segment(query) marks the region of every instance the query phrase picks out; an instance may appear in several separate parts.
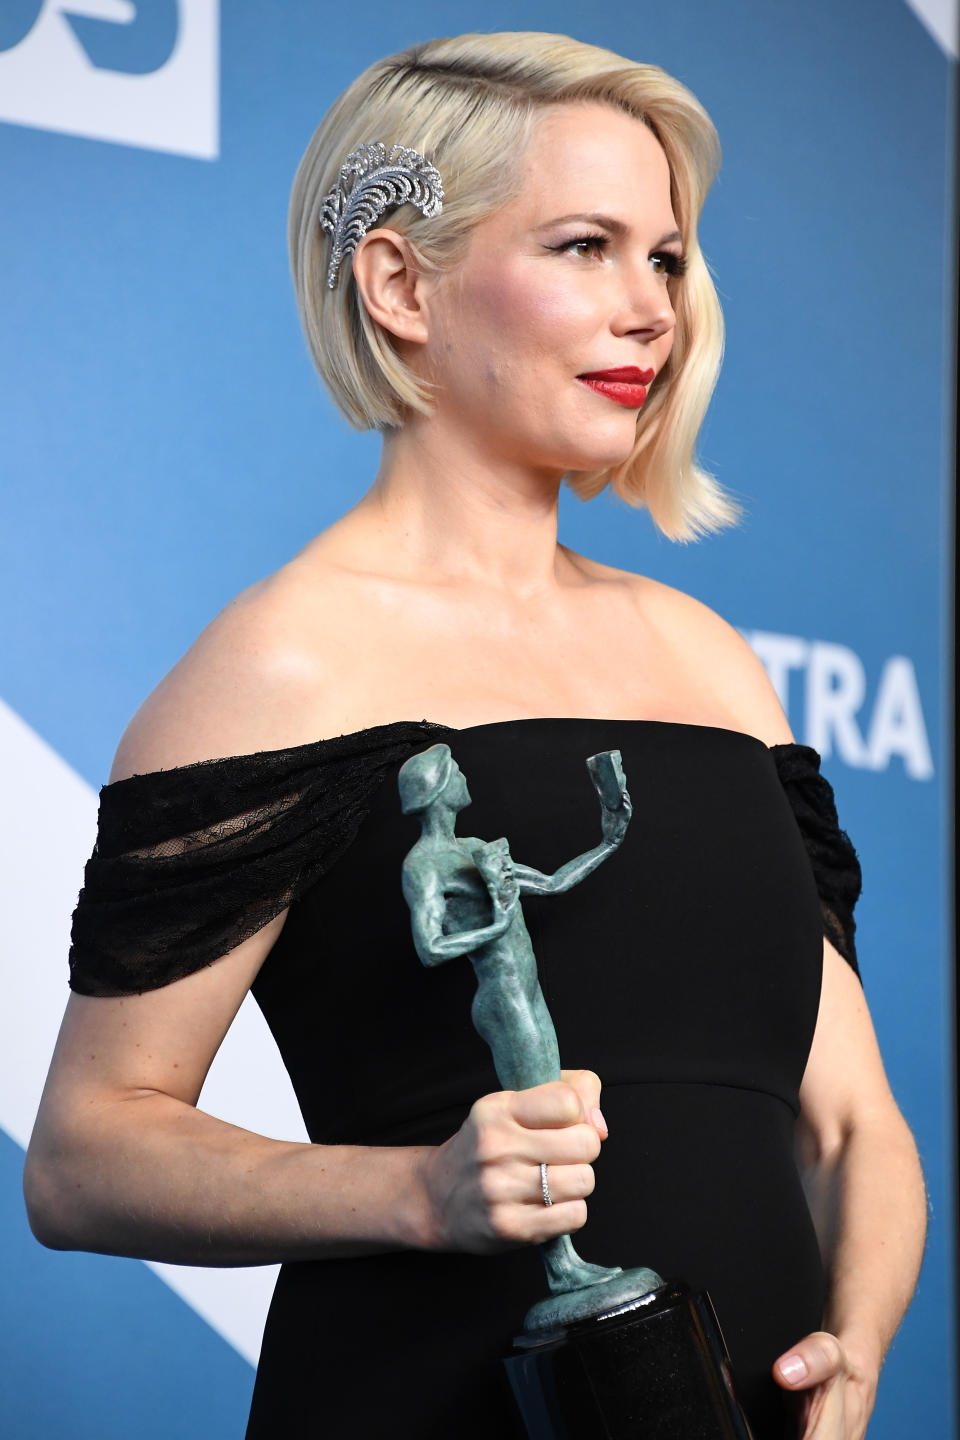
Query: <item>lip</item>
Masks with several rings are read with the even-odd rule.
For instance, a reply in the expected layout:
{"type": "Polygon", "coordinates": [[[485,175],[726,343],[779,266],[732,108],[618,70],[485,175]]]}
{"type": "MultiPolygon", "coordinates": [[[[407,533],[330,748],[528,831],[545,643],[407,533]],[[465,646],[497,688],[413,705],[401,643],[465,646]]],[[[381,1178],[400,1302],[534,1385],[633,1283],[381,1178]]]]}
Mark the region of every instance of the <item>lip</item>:
{"type": "Polygon", "coordinates": [[[596,372],[585,372],[575,377],[582,380],[606,381],[648,387],[654,378],[656,372],[652,369],[642,370],[636,367],[620,367],[596,372]]]}

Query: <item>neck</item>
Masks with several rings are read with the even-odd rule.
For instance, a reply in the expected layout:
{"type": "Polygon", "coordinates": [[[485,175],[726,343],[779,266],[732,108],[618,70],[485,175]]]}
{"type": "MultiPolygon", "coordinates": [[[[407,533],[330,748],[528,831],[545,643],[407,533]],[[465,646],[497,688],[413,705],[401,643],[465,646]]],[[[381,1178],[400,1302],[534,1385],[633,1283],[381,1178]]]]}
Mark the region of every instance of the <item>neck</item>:
{"type": "Polygon", "coordinates": [[[441,802],[431,804],[429,809],[421,815],[422,829],[422,837],[432,841],[454,839],[457,813],[441,802]]]}
{"type": "Polygon", "coordinates": [[[481,443],[465,444],[463,435],[452,436],[442,419],[416,416],[399,431],[386,433],[379,470],[371,488],[347,518],[364,529],[364,546],[375,545],[388,560],[390,570],[410,579],[425,578],[433,582],[477,583],[523,600],[545,592],[562,581],[573,565],[557,538],[558,498],[562,476],[554,470],[537,470],[485,449],[481,443]]]}

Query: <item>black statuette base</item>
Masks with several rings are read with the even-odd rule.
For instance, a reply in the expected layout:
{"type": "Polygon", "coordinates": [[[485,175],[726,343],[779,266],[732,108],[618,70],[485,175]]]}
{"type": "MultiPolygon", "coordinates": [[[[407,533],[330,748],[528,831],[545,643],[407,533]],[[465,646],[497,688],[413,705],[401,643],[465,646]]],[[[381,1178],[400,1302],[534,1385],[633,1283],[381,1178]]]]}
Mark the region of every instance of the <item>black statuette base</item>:
{"type": "Polygon", "coordinates": [[[600,1315],[551,1332],[528,1333],[518,1337],[505,1366],[530,1440],[752,1440],[749,1424],[734,1394],[726,1348],[709,1296],[678,1283],[664,1285],[636,1307],[600,1315]]]}

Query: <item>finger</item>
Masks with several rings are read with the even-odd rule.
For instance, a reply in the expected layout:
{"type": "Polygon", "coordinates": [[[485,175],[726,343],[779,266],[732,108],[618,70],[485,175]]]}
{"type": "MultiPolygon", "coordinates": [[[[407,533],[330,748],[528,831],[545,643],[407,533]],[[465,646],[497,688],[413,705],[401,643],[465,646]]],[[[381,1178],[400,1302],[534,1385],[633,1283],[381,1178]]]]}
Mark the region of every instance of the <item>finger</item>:
{"type": "Polygon", "coordinates": [[[528,1161],[517,1161],[507,1166],[485,1172],[480,1178],[480,1189],[483,1203],[488,1213],[516,1211],[517,1207],[529,1207],[535,1210],[546,1209],[576,1201],[584,1201],[593,1193],[595,1186],[593,1167],[588,1164],[546,1164],[547,1188],[550,1204],[546,1203],[540,1164],[528,1161]]]}
{"type": "Polygon", "coordinates": [[[802,1440],[836,1440],[836,1436],[846,1436],[852,1433],[864,1433],[848,1429],[843,1380],[836,1376],[832,1381],[807,1393],[812,1399],[807,1412],[802,1419],[802,1440]]]}
{"type": "Polygon", "coordinates": [[[773,1377],[783,1388],[791,1390],[805,1390],[829,1380],[840,1372],[844,1365],[843,1350],[837,1338],[827,1332],[813,1332],[774,1362],[773,1377]]]}
{"type": "Polygon", "coordinates": [[[579,1199],[536,1208],[528,1205],[517,1206],[509,1215],[508,1222],[518,1241],[530,1243],[540,1243],[560,1235],[572,1233],[582,1228],[587,1218],[587,1206],[585,1200],[579,1199]]]}
{"type": "Polygon", "coordinates": [[[509,1108],[514,1119],[525,1128],[540,1129],[573,1125],[584,1120],[584,1108],[579,1093],[575,1088],[561,1080],[513,1092],[509,1108]]]}
{"type": "MultiPolygon", "coordinates": [[[[572,1200],[585,1199],[593,1193],[595,1186],[594,1168],[588,1163],[577,1164],[550,1164],[546,1166],[548,1191],[552,1205],[563,1204],[572,1200]]],[[[541,1171],[538,1165],[535,1169],[527,1168],[523,1183],[532,1203],[544,1205],[541,1171]]]]}
{"type": "Polygon", "coordinates": [[[548,1166],[566,1166],[592,1163],[599,1155],[601,1142],[596,1130],[591,1124],[581,1123],[573,1126],[547,1128],[540,1130],[524,1128],[517,1147],[513,1151],[513,1157],[521,1166],[538,1165],[545,1162],[548,1166]]]}
{"type": "Polygon", "coordinates": [[[584,1117],[594,1125],[602,1139],[607,1139],[608,1127],[600,1107],[600,1097],[602,1084],[595,1072],[588,1070],[562,1070],[561,1075],[563,1080],[574,1088],[580,1096],[584,1109],[584,1117]]]}

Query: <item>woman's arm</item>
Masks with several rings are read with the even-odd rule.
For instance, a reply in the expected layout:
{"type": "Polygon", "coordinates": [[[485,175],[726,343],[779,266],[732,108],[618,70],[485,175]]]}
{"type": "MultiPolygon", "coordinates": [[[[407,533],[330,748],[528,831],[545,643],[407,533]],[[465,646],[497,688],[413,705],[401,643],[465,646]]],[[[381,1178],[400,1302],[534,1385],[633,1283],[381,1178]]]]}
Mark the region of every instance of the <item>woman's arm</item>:
{"type": "MultiPolygon", "coordinates": [[[[598,1103],[599,1081],[584,1074],[529,1092],[481,1097],[456,1135],[439,1147],[330,1146],[276,1141],[220,1120],[195,1108],[212,1059],[285,920],[282,915],[216,962],[164,987],[119,998],[70,996],[27,1156],[23,1181],[29,1217],[37,1238],[53,1248],[82,1249],[190,1264],[237,1265],[359,1254],[408,1247],[480,1251],[549,1238],[584,1224],[599,1136],[585,1118],[598,1103]],[[560,1206],[543,1207],[537,1167],[543,1158],[557,1167],[560,1206]]],[[[324,723],[322,696],[332,687],[312,644],[301,643],[282,584],[259,586],[223,611],[141,708],[120,744],[111,779],[283,746],[346,729],[337,716],[324,723]]]]}
{"type": "Polygon", "coordinates": [[[823,982],[817,1026],[801,1089],[801,1115],[798,1124],[798,1158],[821,1243],[829,1284],[822,1336],[808,1337],[776,1362],[775,1376],[786,1388],[809,1390],[807,1435],[860,1440],[873,1406],[878,1376],[886,1352],[910,1300],[922,1259],[927,1203],[914,1140],[890,1092],[861,984],[847,964],[825,939],[823,982]]]}
{"type": "MultiPolygon", "coordinates": [[[[800,1093],[801,1115],[798,1124],[798,1159],[823,1250],[828,1286],[824,1331],[802,1338],[774,1364],[774,1377],[785,1388],[806,1392],[805,1440],[861,1440],[874,1400],[879,1371],[886,1351],[909,1302],[920,1265],[925,1230],[926,1200],[915,1144],[889,1089],[862,987],[852,970],[828,941],[824,940],[823,982],[817,1026],[800,1093]]],[[[744,639],[715,612],[679,592],[658,586],[653,593],[663,628],[675,653],[686,656],[702,692],[729,714],[730,724],[772,745],[795,741],[788,721],[761,662],[744,639]]]]}
{"type": "Polygon", "coordinates": [[[373,1147],[282,1142],[249,1132],[195,1109],[208,1066],[254,975],[284,922],[281,916],[222,960],[164,988],[123,998],[71,996],[27,1155],[23,1183],[31,1225],[39,1241],[52,1248],[89,1250],[178,1263],[227,1266],[353,1255],[405,1248],[490,1252],[576,1230],[584,1224],[600,1137],[587,1118],[599,1101],[599,1080],[589,1072],[571,1072],[563,1083],[481,1097],[459,1131],[441,1146],[373,1147]],[[557,1206],[543,1207],[537,1168],[543,1158],[555,1168],[557,1206]]]}
{"type": "Polygon", "coordinates": [[[281,916],[220,961],[166,987],[140,995],[112,998],[71,995],[26,1158],[24,1185],[29,1217],[37,1238],[53,1248],[76,1248],[191,1264],[251,1264],[420,1243],[425,1230],[419,1149],[378,1151],[373,1165],[362,1147],[322,1147],[267,1139],[195,1109],[207,1069],[250,983],[284,923],[281,916]]]}

